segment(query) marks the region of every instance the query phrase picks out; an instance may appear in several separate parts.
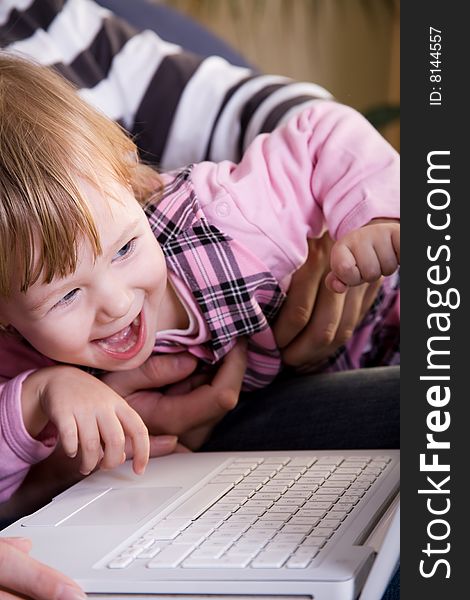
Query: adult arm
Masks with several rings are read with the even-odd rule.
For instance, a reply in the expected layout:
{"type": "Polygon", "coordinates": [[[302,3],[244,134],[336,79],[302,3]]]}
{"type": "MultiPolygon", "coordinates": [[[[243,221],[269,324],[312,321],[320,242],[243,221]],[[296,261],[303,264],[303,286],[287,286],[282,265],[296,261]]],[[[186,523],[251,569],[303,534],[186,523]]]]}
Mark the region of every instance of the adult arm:
{"type": "Polygon", "coordinates": [[[184,51],[180,46],[164,41],[153,31],[138,31],[106,9],[90,0],[76,0],[69,2],[42,0],[36,9],[25,8],[20,0],[0,4],[0,45],[27,55],[46,65],[53,65],[65,76],[77,85],[83,97],[110,117],[120,122],[136,138],[145,158],[157,163],[165,170],[206,159],[217,161],[227,158],[238,162],[244,150],[259,132],[272,130],[288,115],[315,99],[330,97],[329,93],[316,84],[295,82],[285,77],[259,74],[249,69],[234,66],[219,57],[202,57],[184,51]]]}

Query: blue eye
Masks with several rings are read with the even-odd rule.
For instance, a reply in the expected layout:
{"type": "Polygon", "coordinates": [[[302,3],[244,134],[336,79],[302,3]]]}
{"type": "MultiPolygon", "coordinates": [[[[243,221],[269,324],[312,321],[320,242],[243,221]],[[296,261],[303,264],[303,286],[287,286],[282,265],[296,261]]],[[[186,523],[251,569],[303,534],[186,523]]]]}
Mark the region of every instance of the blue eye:
{"type": "Polygon", "coordinates": [[[136,238],[133,238],[118,250],[113,258],[113,262],[115,260],[119,260],[124,258],[131,254],[135,247],[136,242],[136,238]]]}
{"type": "Polygon", "coordinates": [[[58,301],[54,306],[61,306],[66,305],[73,301],[78,293],[79,292],[79,288],[75,288],[69,292],[58,301]]]}

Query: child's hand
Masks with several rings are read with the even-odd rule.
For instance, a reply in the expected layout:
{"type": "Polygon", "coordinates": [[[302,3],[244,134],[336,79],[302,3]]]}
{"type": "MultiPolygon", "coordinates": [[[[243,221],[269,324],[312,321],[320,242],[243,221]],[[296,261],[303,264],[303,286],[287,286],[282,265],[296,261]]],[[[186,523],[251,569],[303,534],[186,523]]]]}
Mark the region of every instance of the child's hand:
{"type": "Polygon", "coordinates": [[[390,219],[375,219],[359,229],[350,232],[335,243],[331,251],[331,257],[330,261],[331,269],[325,280],[325,284],[332,292],[343,293],[350,286],[356,286],[366,282],[372,282],[377,280],[383,275],[390,275],[395,271],[400,263],[400,224],[398,220],[390,219]]]}
{"type": "Polygon", "coordinates": [[[138,474],[143,473],[149,458],[149,437],[147,429],[139,415],[131,408],[125,400],[100,380],[74,367],[58,366],[40,370],[29,377],[30,385],[36,385],[36,398],[39,398],[40,407],[45,414],[56,426],[64,451],[68,456],[75,457],[79,451],[81,456],[81,473],[88,474],[99,464],[101,468],[112,469],[124,462],[126,458],[125,449],[126,437],[130,439],[133,450],[133,469],[138,474]]]}

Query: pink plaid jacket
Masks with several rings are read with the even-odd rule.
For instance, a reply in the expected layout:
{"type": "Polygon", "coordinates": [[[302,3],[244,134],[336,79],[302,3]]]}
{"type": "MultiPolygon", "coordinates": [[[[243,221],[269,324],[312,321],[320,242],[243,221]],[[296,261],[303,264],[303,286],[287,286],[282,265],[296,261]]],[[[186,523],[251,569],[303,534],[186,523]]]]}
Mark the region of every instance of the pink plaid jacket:
{"type": "Polygon", "coordinates": [[[199,205],[191,180],[191,166],[176,174],[172,182],[167,186],[159,203],[147,205],[146,212],[151,226],[165,255],[167,267],[182,280],[189,290],[202,313],[210,333],[210,339],[196,348],[163,339],[158,340],[154,350],[161,352],[188,350],[209,364],[213,364],[225,356],[235,344],[238,337],[248,336],[248,366],[244,380],[245,390],[266,386],[280,370],[281,360],[270,325],[285,299],[285,295],[272,273],[250,250],[209,223],[199,205]]]}
{"type": "MultiPolygon", "coordinates": [[[[154,352],[169,352],[188,351],[209,364],[214,364],[225,356],[234,346],[238,337],[248,336],[248,364],[242,389],[250,390],[268,385],[281,369],[281,357],[275,341],[271,326],[285,298],[285,294],[272,272],[251,250],[231,237],[209,222],[198,201],[191,177],[192,166],[174,174],[174,179],[167,184],[159,202],[146,207],[147,217],[165,256],[168,269],[186,285],[203,316],[209,332],[208,339],[197,346],[159,337],[154,352]]],[[[349,342],[319,368],[327,371],[399,363],[399,318],[398,313],[399,291],[398,274],[385,280],[375,302],[349,342]]]]}

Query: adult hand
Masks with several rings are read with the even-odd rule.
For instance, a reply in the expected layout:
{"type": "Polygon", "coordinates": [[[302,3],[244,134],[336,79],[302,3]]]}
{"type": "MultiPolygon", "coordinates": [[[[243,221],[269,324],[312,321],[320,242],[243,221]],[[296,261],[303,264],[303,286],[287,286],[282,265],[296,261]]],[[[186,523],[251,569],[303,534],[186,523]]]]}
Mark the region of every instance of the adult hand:
{"type": "Polygon", "coordinates": [[[322,238],[309,241],[309,252],[306,262],[293,276],[287,297],[273,328],[277,343],[281,350],[284,363],[302,372],[313,370],[347,341],[374,301],[380,286],[381,281],[350,288],[343,294],[337,294],[327,288],[324,283],[325,278],[330,269],[330,251],[334,243],[326,232],[322,238]]]}
{"type": "Polygon", "coordinates": [[[0,600],[28,599],[35,600],[85,600],[86,596],[81,590],[76,583],[64,575],[28,556],[31,546],[31,541],[21,538],[1,538],[0,543],[0,600]]]}
{"type": "Polygon", "coordinates": [[[148,359],[140,368],[129,371],[109,373],[103,377],[103,381],[125,398],[141,417],[151,433],[156,437],[151,442],[151,447],[159,446],[160,454],[168,453],[169,444],[175,444],[176,436],[189,448],[196,449],[203,443],[216,423],[230,410],[236,406],[246,366],[246,341],[240,340],[234,348],[226,356],[212,379],[199,375],[189,377],[198,362],[192,357],[185,354],[155,356],[148,359]],[[172,383],[175,384],[163,390],[155,389],[172,383]]]}

